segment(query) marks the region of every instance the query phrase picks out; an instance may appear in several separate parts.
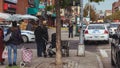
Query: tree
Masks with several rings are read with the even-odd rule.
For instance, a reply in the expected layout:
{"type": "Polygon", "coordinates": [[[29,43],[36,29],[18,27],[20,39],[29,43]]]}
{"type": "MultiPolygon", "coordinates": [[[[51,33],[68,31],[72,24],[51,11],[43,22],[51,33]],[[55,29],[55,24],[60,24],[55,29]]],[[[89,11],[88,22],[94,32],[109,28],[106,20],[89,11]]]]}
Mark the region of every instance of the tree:
{"type": "MultiPolygon", "coordinates": [[[[55,4],[56,16],[56,64],[57,66],[62,65],[62,61],[61,48],[61,24],[60,19],[61,21],[60,12],[60,8],[66,8],[71,5],[69,4],[70,2],[70,0],[55,0],[55,4]]],[[[58,66],[57,68],[59,68],[58,66]]]]}
{"type": "Polygon", "coordinates": [[[56,7],[55,5],[56,13],[56,64],[57,66],[62,64],[62,60],[61,57],[62,59],[61,52],[61,29],[60,16],[60,2],[59,1],[61,0],[55,0],[56,7]]]}
{"type": "Polygon", "coordinates": [[[86,4],[84,10],[84,15],[82,16],[87,17],[88,16],[89,8],[90,10],[90,20],[95,21],[97,17],[95,10],[93,6],[89,4],[86,4]]]}

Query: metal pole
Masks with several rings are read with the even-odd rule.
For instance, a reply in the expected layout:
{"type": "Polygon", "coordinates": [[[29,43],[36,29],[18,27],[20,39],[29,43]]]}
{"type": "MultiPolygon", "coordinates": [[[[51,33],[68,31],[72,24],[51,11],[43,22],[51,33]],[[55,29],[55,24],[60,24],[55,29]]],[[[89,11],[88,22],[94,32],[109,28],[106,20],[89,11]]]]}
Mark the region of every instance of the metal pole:
{"type": "Polygon", "coordinates": [[[83,56],[84,58],[85,54],[85,47],[83,43],[83,0],[80,0],[80,24],[81,24],[80,37],[79,38],[80,42],[78,46],[77,56],[78,55],[79,56],[83,56]]]}
{"type": "Polygon", "coordinates": [[[81,26],[80,35],[79,40],[80,38],[80,44],[83,44],[83,28],[82,30],[83,24],[83,0],[80,0],[80,22],[81,26]]]}

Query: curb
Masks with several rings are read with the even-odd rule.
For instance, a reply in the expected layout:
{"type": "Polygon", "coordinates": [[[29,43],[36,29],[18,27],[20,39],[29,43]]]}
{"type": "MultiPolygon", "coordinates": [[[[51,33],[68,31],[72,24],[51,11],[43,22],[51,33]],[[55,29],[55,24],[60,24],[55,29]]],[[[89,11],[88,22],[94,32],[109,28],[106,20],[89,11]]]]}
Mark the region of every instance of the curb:
{"type": "Polygon", "coordinates": [[[102,61],[98,55],[96,55],[97,57],[99,68],[104,68],[103,65],[102,61]]]}

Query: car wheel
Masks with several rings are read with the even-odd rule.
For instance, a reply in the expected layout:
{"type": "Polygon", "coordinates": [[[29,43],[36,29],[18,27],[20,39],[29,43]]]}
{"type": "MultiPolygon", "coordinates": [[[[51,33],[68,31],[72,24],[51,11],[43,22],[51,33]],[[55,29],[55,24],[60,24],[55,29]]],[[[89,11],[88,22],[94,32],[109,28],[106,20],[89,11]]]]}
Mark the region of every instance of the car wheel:
{"type": "Polygon", "coordinates": [[[28,37],[24,35],[22,35],[23,42],[26,42],[24,43],[28,42],[28,37]]]}
{"type": "Polygon", "coordinates": [[[107,39],[106,44],[109,44],[109,40],[108,41],[107,39]]]}

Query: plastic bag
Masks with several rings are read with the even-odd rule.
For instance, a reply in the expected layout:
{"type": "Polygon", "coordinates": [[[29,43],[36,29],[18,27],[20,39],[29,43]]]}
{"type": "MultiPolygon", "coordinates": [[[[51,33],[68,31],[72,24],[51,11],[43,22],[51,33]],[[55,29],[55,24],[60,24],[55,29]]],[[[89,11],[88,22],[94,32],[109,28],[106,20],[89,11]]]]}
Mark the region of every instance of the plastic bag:
{"type": "Polygon", "coordinates": [[[9,34],[7,34],[4,38],[5,43],[6,42],[10,40],[11,34],[10,32],[9,34]]]}
{"type": "Polygon", "coordinates": [[[8,50],[7,45],[4,49],[3,54],[2,52],[2,57],[3,59],[8,58],[8,50]]]}

